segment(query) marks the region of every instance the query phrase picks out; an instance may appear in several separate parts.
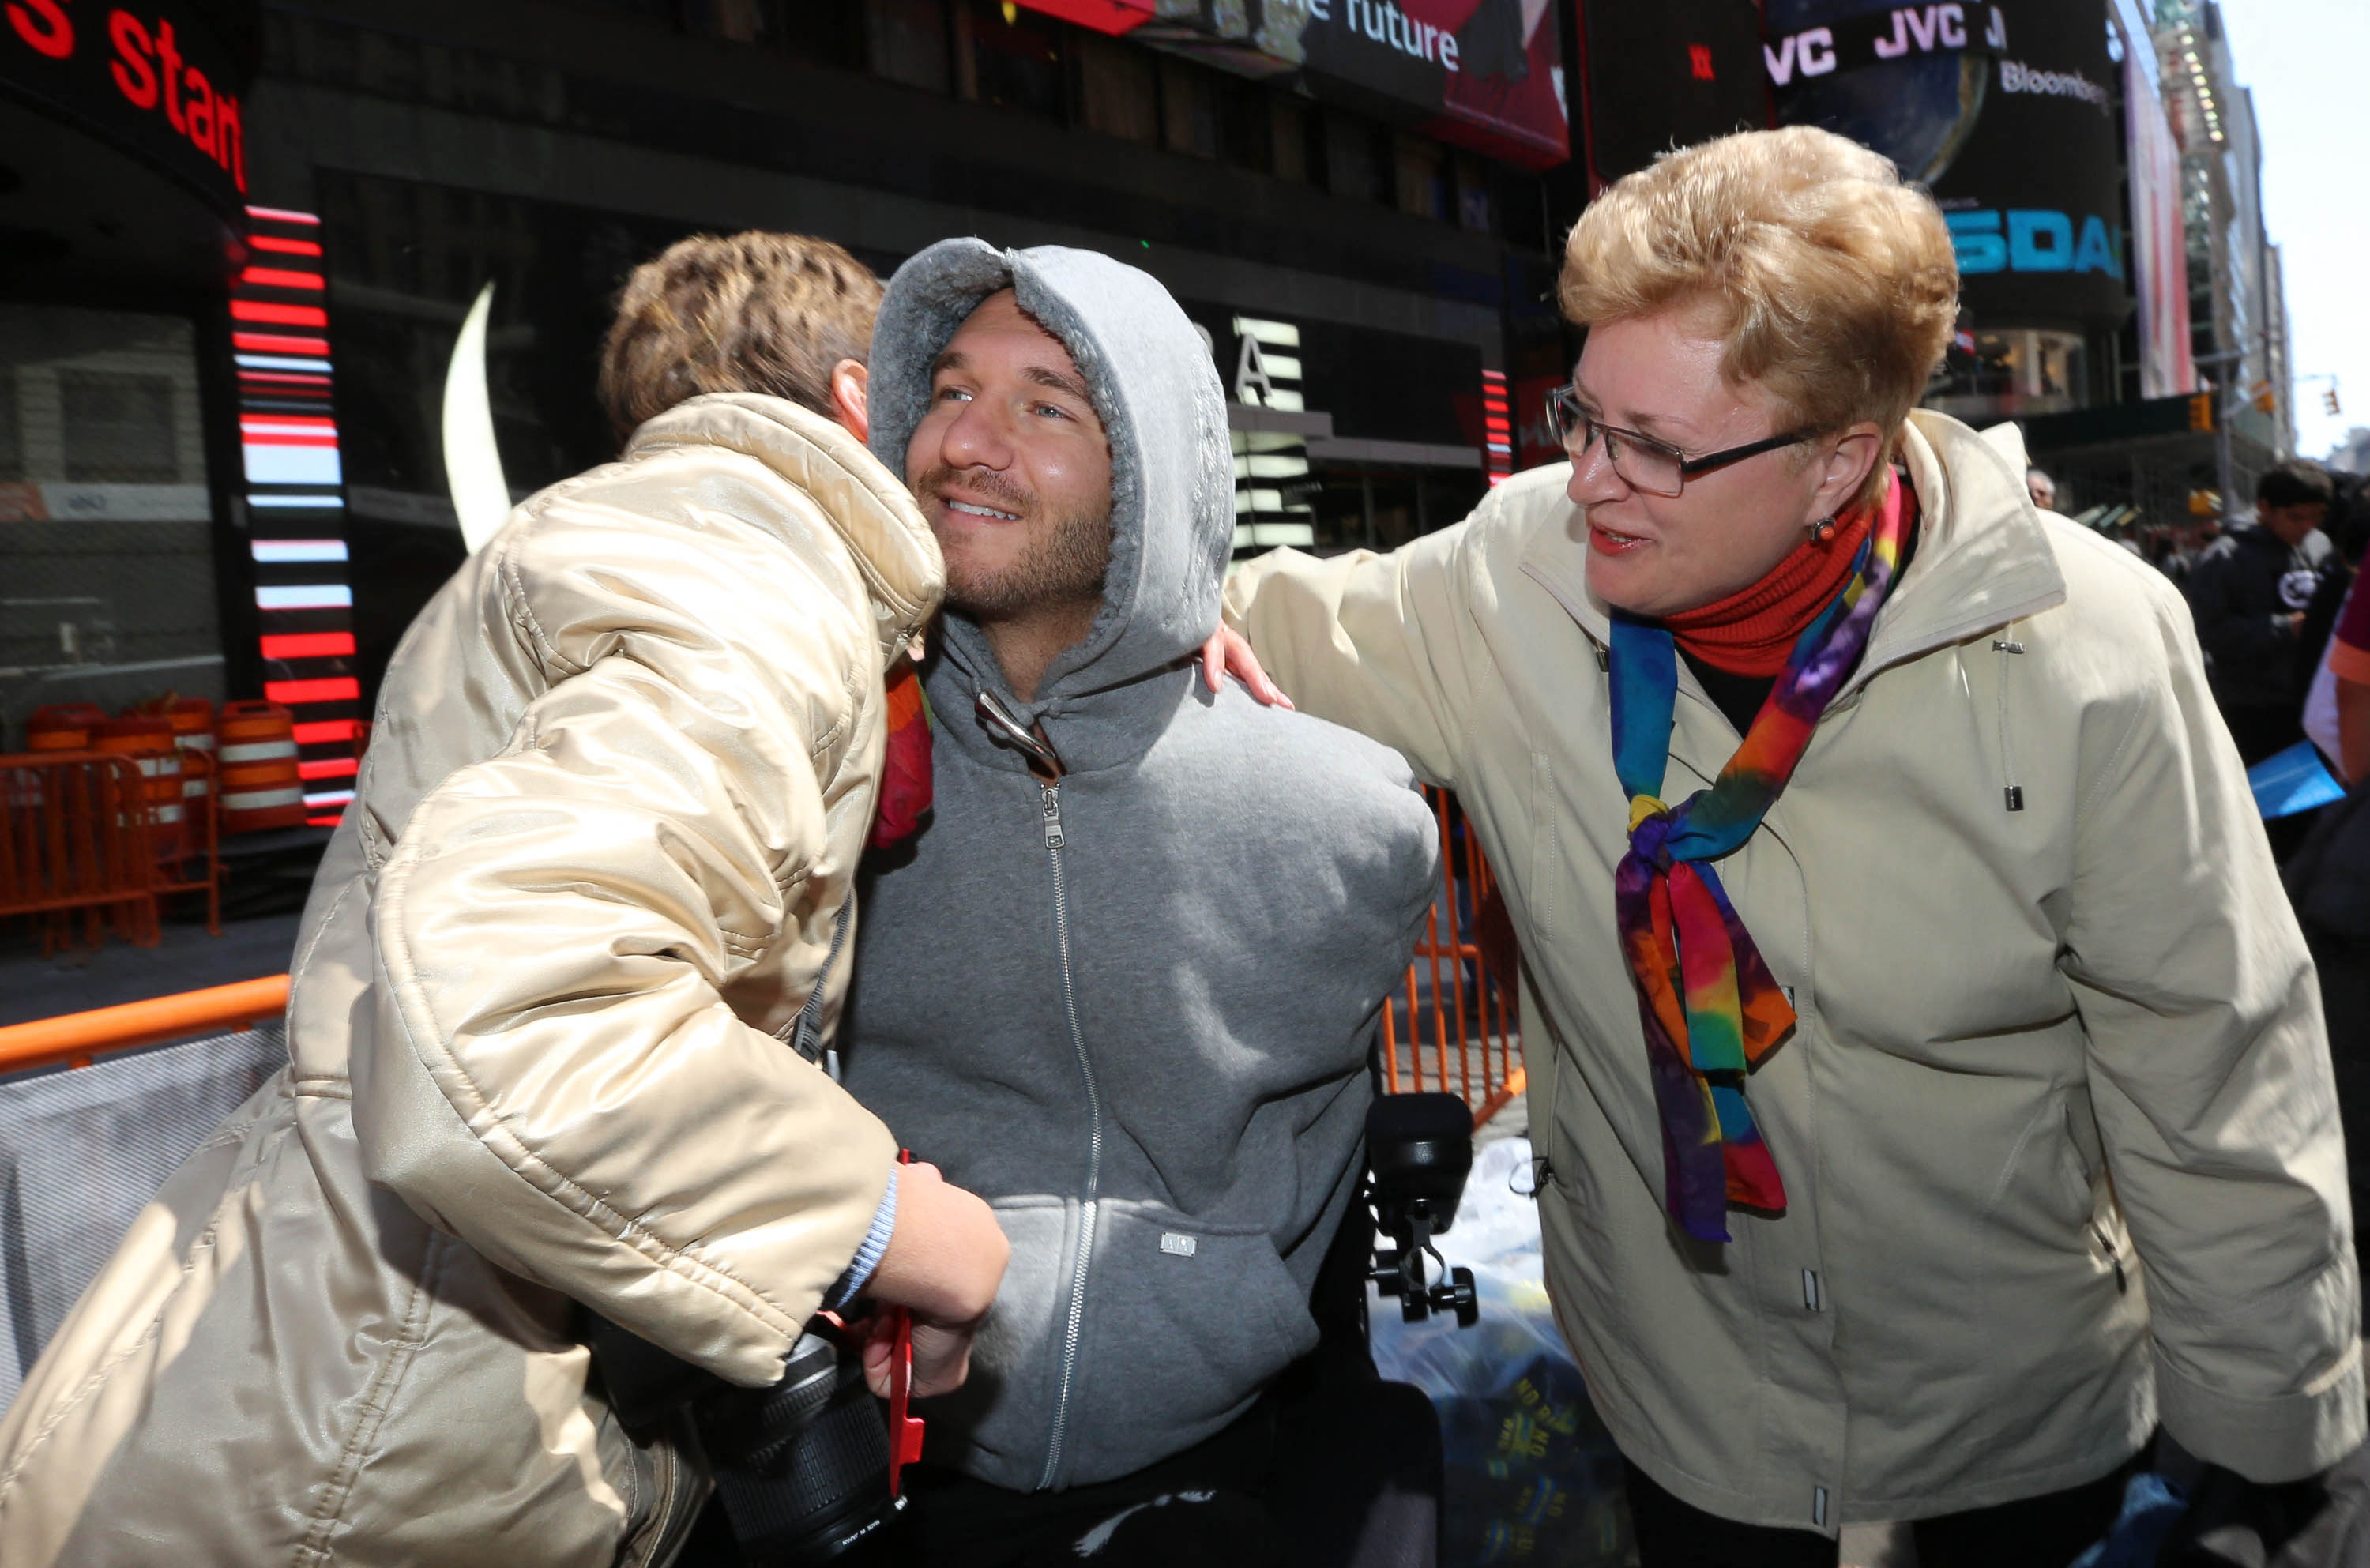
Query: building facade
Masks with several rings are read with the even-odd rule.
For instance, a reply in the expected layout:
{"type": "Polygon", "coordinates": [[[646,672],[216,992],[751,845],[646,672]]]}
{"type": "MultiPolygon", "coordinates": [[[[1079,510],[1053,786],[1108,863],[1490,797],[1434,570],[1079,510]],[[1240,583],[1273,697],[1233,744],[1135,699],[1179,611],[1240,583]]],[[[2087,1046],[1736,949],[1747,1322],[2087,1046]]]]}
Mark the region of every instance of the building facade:
{"type": "Polygon", "coordinates": [[[190,210],[167,235],[156,203],[89,171],[0,181],[0,225],[45,236],[56,264],[0,273],[0,320],[14,394],[0,429],[0,503],[29,561],[64,539],[90,559],[21,596],[95,604],[0,604],[0,714],[14,743],[33,706],[76,697],[113,708],[165,686],[208,697],[272,695],[296,708],[317,809],[341,806],[355,732],[397,637],[466,553],[454,499],[455,462],[486,444],[452,423],[446,387],[482,376],[500,485],[514,498],[610,457],[616,445],[592,397],[597,347],[615,293],[631,268],[685,234],[765,226],[834,238],[880,271],[947,235],[1104,249],[1160,276],[1208,335],[1236,425],[1240,547],[1391,545],[1461,517],[1515,461],[1509,372],[1526,341],[1560,357],[1543,175],[1567,158],[1559,6],[1507,1],[1260,7],[1256,29],[1232,6],[973,0],[347,0],[236,11],[199,4],[144,24],[194,63],[199,32],[231,38],[204,66],[236,129],[236,156],[207,191],[158,160],[206,154],[192,136],[143,150],[45,85],[37,21],[54,13],[77,32],[87,96],[118,116],[125,46],[63,0],[24,0],[0,31],[8,149],[70,146],[84,166],[121,162],[190,210]],[[90,265],[110,232],[158,255],[107,272],[90,265]],[[481,348],[461,329],[483,295],[481,348]]]}
{"type": "Polygon", "coordinates": [[[2295,449],[2294,387],[2285,304],[2277,248],[2271,242],[2263,221],[2261,183],[2262,154],[2251,90],[2240,83],[2215,0],[2157,0],[2154,35],[2167,104],[2182,155],[2193,355],[2201,375],[2212,386],[2224,437],[2215,485],[2226,514],[2249,509],[2254,476],[2295,449]]]}

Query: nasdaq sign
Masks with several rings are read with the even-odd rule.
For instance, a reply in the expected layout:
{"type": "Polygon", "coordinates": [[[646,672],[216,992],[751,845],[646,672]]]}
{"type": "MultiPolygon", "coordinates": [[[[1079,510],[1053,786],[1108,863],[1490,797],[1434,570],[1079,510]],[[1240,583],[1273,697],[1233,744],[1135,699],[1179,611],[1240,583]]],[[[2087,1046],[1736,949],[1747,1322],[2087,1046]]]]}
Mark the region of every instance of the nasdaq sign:
{"type": "Polygon", "coordinates": [[[2120,282],[2125,277],[2119,229],[2111,229],[2100,216],[2087,215],[2078,220],[2065,212],[2044,209],[1958,211],[1946,214],[1962,277],[1996,273],[2100,273],[2120,282]]]}

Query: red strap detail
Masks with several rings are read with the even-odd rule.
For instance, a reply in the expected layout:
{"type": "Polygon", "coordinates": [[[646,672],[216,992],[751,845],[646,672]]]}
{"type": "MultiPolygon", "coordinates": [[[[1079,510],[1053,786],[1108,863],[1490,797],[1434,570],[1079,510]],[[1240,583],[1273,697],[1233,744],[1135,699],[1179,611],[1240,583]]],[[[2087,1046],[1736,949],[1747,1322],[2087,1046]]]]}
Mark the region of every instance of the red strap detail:
{"type": "MultiPolygon", "coordinates": [[[[890,1445],[889,1488],[892,1499],[900,1494],[902,1469],[922,1458],[926,1422],[909,1413],[913,1366],[912,1318],[910,1310],[902,1307],[890,1309],[892,1335],[890,1366],[890,1393],[888,1421],[890,1445]]],[[[910,1150],[900,1148],[899,1164],[911,1164],[910,1150]]]]}

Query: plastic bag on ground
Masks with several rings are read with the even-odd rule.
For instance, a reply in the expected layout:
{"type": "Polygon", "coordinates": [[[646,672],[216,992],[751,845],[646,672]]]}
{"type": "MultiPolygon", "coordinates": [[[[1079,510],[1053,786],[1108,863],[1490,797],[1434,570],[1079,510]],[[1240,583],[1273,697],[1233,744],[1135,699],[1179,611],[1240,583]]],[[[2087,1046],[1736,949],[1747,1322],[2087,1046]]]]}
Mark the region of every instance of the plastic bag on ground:
{"type": "Polygon", "coordinates": [[[1560,1568],[1609,1568],[1633,1562],[1617,1452],[1588,1401],[1583,1380],[1552,1319],[1543,1281],[1539,1223],[1531,1186],[1531,1148],[1526,1139],[1513,1138],[1486,1146],[1478,1153],[1455,1224],[1436,1243],[1447,1263],[1472,1268],[1481,1309],[1476,1327],[1459,1330],[1452,1313],[1405,1323],[1397,1299],[1369,1295],[1370,1341],[1382,1377],[1415,1385],[1432,1399],[1441,1420],[1445,1478],[1442,1507],[1442,1568],[1518,1563],[1560,1568]]]}

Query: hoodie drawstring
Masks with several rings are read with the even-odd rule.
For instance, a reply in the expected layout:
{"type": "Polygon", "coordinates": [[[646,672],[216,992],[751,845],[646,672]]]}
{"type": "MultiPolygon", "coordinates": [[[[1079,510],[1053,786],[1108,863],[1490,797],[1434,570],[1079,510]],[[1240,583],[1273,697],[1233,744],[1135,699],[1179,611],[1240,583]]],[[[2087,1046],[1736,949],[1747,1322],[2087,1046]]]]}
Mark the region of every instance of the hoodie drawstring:
{"type": "Polygon", "coordinates": [[[2019,813],[2024,810],[2023,790],[2017,780],[2009,736],[2008,695],[2008,676],[2012,657],[2026,653],[2025,645],[2008,637],[1994,639],[1992,649],[2004,656],[1996,693],[1996,708],[2005,809],[2009,813],[2019,813]]]}

